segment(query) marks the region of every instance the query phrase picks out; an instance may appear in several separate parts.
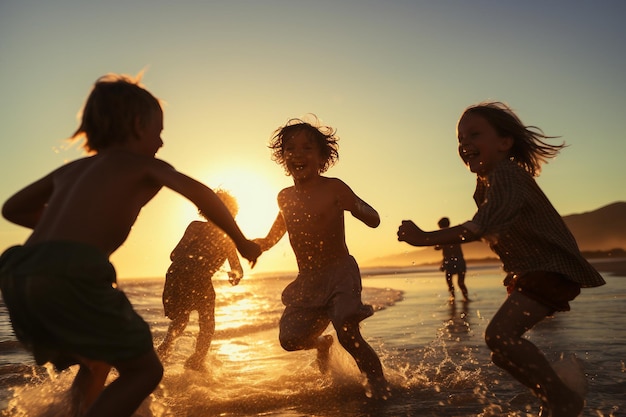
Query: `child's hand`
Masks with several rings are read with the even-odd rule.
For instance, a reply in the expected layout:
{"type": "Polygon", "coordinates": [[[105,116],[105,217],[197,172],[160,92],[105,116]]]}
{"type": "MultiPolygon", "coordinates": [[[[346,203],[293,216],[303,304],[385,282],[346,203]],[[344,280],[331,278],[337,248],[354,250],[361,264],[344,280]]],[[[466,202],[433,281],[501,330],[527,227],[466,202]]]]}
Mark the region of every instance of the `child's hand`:
{"type": "Polygon", "coordinates": [[[229,283],[233,286],[237,286],[240,281],[242,277],[240,273],[237,271],[230,271],[227,273],[229,278],[229,283]]]}
{"type": "Polygon", "coordinates": [[[413,246],[429,246],[428,238],[427,237],[427,233],[422,230],[411,221],[409,220],[404,220],[399,227],[397,234],[399,241],[404,241],[408,243],[413,246]]]}
{"type": "Polygon", "coordinates": [[[255,265],[258,257],[261,255],[262,251],[258,243],[248,240],[247,240],[237,247],[237,248],[243,257],[247,259],[250,263],[252,269],[255,265]]]}

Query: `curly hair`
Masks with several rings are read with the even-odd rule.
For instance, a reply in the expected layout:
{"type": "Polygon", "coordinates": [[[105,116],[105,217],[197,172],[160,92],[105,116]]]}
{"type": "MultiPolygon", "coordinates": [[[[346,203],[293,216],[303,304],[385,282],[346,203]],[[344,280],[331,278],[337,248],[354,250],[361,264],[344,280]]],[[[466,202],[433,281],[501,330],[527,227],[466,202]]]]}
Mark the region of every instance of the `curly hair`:
{"type": "MultiPolygon", "coordinates": [[[[219,197],[233,217],[237,215],[239,208],[237,200],[229,191],[221,188],[219,188],[214,190],[215,194],[219,197]]],[[[203,210],[198,210],[198,214],[206,220],[209,220],[207,216],[201,211],[203,210]]]]}
{"type": "Polygon", "coordinates": [[[510,107],[501,102],[484,102],[468,107],[464,112],[461,119],[466,115],[473,114],[481,116],[495,129],[499,136],[513,138],[513,145],[510,152],[511,159],[533,176],[539,176],[542,164],[557,156],[561,149],[567,146],[564,142],[558,145],[546,143],[545,139],[554,139],[560,136],[548,136],[539,128],[535,126],[526,126],[513,111],[510,107]]]}
{"type": "Polygon", "coordinates": [[[135,135],[135,124],[137,120],[143,123],[153,117],[155,111],[162,111],[160,102],[140,84],[141,74],[134,78],[126,75],[116,74],[106,74],[98,79],[87,99],[82,111],[80,125],[69,140],[75,140],[84,137],[85,141],[81,146],[89,152],[98,152],[117,144],[124,143],[135,135]]]}
{"type": "Polygon", "coordinates": [[[307,133],[309,138],[318,145],[322,159],[322,164],[319,169],[319,173],[324,173],[339,160],[338,147],[338,142],[339,138],[336,135],[336,129],[329,126],[322,126],[316,116],[312,115],[315,119],[315,124],[309,123],[297,118],[290,119],[285,125],[275,130],[268,146],[271,150],[272,160],[280,164],[288,174],[285,157],[285,146],[287,141],[298,133],[303,131],[307,133]]]}

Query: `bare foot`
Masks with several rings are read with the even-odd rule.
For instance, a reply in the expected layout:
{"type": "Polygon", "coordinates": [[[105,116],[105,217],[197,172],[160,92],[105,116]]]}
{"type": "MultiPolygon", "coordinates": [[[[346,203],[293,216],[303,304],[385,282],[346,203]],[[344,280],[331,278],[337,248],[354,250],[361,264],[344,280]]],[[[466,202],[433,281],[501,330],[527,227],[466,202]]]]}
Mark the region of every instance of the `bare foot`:
{"type": "Polygon", "coordinates": [[[551,412],[550,417],[579,417],[585,404],[585,397],[588,391],[588,386],[583,366],[583,362],[574,355],[569,355],[556,362],[552,366],[562,383],[563,387],[558,396],[553,395],[549,407],[551,412]]]}
{"type": "Polygon", "coordinates": [[[554,417],[579,417],[582,413],[585,403],[584,399],[576,393],[568,389],[571,392],[566,396],[562,397],[557,401],[550,402],[549,405],[550,412],[547,416],[554,417]]]}
{"type": "Polygon", "coordinates": [[[371,379],[368,383],[368,388],[366,392],[366,396],[373,399],[380,400],[388,400],[391,396],[391,388],[388,383],[384,378],[381,378],[373,381],[371,379]]]}
{"type": "Polygon", "coordinates": [[[209,372],[204,362],[205,357],[194,353],[187,359],[184,365],[185,368],[193,370],[204,373],[209,372]]]}
{"type": "Polygon", "coordinates": [[[333,342],[333,337],[330,335],[325,335],[320,337],[317,346],[317,363],[321,373],[325,375],[328,371],[328,367],[330,352],[330,348],[333,342]]]}

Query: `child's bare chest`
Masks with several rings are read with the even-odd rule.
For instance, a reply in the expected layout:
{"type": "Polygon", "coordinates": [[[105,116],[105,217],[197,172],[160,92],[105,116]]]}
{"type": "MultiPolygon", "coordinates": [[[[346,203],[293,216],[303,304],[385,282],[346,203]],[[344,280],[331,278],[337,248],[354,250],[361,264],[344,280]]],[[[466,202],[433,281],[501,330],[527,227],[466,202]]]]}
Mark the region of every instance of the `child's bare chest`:
{"type": "Polygon", "coordinates": [[[281,209],[289,230],[324,228],[334,223],[340,219],[343,213],[339,207],[335,198],[332,194],[320,192],[314,193],[303,193],[293,192],[283,203],[281,209]]]}

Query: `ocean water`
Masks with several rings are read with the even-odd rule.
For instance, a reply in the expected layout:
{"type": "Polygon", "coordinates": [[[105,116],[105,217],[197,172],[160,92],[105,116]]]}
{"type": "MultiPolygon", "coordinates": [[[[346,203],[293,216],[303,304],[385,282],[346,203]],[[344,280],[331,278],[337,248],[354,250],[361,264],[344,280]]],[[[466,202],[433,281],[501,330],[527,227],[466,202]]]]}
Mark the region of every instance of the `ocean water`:
{"type": "MultiPolygon", "coordinates": [[[[375,306],[376,314],[362,322],[362,333],[379,355],[386,375],[392,386],[392,397],[386,401],[369,399],[365,394],[364,382],[352,358],[335,342],[331,348],[330,371],[323,376],[315,366],[315,351],[285,352],[279,346],[277,325],[283,307],[280,301],[280,292],[294,276],[249,275],[237,287],[230,287],[225,274],[214,279],[217,295],[216,334],[206,362],[208,372],[203,373],[184,369],[183,362],[193,351],[197,329],[195,313],[165,364],[165,375],[159,387],[142,405],[135,415],[159,417],[174,416],[382,416],[499,416],[522,417],[537,415],[540,405],[527,389],[491,363],[483,335],[486,326],[506,295],[501,271],[494,265],[470,265],[466,280],[472,301],[449,301],[444,276],[436,269],[423,267],[400,271],[396,270],[363,271],[364,301],[375,306]]],[[[573,369],[572,354],[582,362],[586,381],[588,388],[584,417],[626,416],[626,327],[623,320],[626,303],[626,278],[604,274],[606,286],[585,290],[571,303],[572,311],[547,319],[527,334],[554,362],[564,358],[565,369],[573,369]]],[[[4,305],[0,303],[0,408],[2,416],[65,416],[68,402],[67,391],[76,372],[75,366],[58,374],[50,366],[36,367],[31,357],[15,341],[4,305]]],[[[161,296],[164,279],[120,280],[120,286],[127,294],[140,314],[150,323],[156,345],[164,337],[169,322],[163,315],[161,296]]],[[[326,333],[335,334],[331,326],[326,333]]]]}

